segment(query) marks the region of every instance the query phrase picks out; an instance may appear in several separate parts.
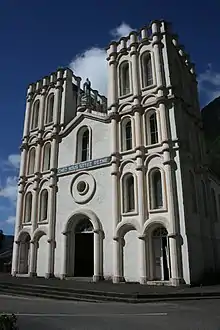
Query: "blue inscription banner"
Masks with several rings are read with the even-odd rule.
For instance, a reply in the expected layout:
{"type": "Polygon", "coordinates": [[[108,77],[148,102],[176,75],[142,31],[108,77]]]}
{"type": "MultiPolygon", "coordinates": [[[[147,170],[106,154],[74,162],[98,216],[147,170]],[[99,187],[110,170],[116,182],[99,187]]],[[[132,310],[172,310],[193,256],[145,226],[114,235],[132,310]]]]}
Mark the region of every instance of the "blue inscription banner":
{"type": "Polygon", "coordinates": [[[85,161],[85,162],[78,163],[60,168],[58,168],[57,173],[59,175],[64,174],[70,172],[75,172],[81,170],[90,168],[98,166],[101,166],[110,163],[111,157],[104,157],[102,158],[89,161],[85,161]]]}

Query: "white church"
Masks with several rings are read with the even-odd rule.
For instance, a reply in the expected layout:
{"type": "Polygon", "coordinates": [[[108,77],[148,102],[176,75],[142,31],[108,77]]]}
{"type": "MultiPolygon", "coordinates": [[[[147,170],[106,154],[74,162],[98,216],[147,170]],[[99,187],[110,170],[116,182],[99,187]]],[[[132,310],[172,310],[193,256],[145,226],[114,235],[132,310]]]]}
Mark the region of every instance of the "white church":
{"type": "Polygon", "coordinates": [[[95,282],[102,280],[110,280],[114,283],[124,282],[138,282],[142,284],[160,284],[177,286],[197,282],[205,272],[220,271],[220,184],[207,167],[205,146],[198,97],[196,75],[188,54],[180,44],[177,35],[173,34],[169,24],[164,21],[153,21],[149,25],[110,44],[107,49],[108,79],[108,97],[100,95],[88,78],[85,83],[69,69],[59,69],[28,87],[23,137],[21,147],[21,162],[18,187],[17,208],[12,268],[12,276],[30,276],[66,278],[90,278],[95,282]]]}

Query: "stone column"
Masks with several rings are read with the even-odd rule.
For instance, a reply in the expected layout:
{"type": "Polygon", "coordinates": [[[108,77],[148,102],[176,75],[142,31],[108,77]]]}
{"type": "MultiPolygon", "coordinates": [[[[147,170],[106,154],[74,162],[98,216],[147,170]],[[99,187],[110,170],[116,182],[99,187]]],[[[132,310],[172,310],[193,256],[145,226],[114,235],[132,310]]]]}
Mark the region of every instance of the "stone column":
{"type": "Polygon", "coordinates": [[[16,209],[16,219],[15,228],[14,239],[13,250],[12,269],[12,276],[16,276],[16,275],[18,271],[18,266],[19,250],[19,246],[18,237],[19,233],[22,228],[22,224],[24,207],[24,188],[25,182],[22,180],[20,180],[18,186],[17,206],[16,209]]]}
{"type": "Polygon", "coordinates": [[[63,91],[62,82],[61,80],[58,80],[56,84],[56,87],[54,99],[54,124],[55,126],[59,125],[60,115],[61,110],[62,92],[63,91]]]}
{"type": "MultiPolygon", "coordinates": [[[[21,152],[20,167],[20,171],[19,175],[21,179],[22,176],[22,178],[26,176],[26,172],[28,159],[27,154],[28,156],[28,151],[27,153],[28,147],[26,142],[23,142],[21,148],[21,152]]],[[[26,140],[25,138],[24,140],[26,140]]]]}
{"type": "Polygon", "coordinates": [[[46,276],[47,278],[55,276],[54,275],[55,252],[56,243],[55,238],[56,215],[56,211],[57,177],[57,173],[58,151],[58,140],[59,136],[55,133],[52,135],[51,150],[51,167],[50,182],[50,186],[48,202],[48,223],[49,221],[48,228],[49,228],[48,233],[48,245],[49,243],[48,250],[48,268],[46,276]]]}
{"type": "Polygon", "coordinates": [[[29,132],[30,128],[31,115],[32,99],[32,92],[33,88],[31,85],[28,90],[28,92],[26,104],[25,116],[24,125],[23,138],[27,136],[29,132]]]}
{"type": "Polygon", "coordinates": [[[179,219],[177,205],[177,198],[175,180],[175,174],[174,169],[175,163],[170,154],[170,148],[168,142],[168,123],[165,104],[162,101],[159,105],[159,109],[161,118],[163,150],[164,163],[163,161],[166,179],[167,201],[168,209],[172,231],[168,236],[169,238],[170,263],[171,269],[171,280],[173,285],[178,285],[183,281],[182,276],[182,258],[180,242],[180,238],[179,219]]]}
{"type": "Polygon", "coordinates": [[[118,92],[117,73],[117,65],[116,61],[117,53],[117,44],[116,42],[112,42],[107,52],[108,54],[108,58],[107,58],[109,66],[108,73],[109,75],[108,80],[109,84],[108,91],[108,107],[112,112],[116,112],[116,104],[118,96],[118,92]]]}
{"type": "Polygon", "coordinates": [[[163,61],[161,49],[161,37],[160,24],[162,24],[158,21],[159,22],[153,22],[152,25],[152,30],[153,40],[152,45],[154,54],[155,62],[155,70],[157,82],[158,90],[158,97],[163,96],[163,89],[165,77],[164,74],[163,61]]]}
{"type": "Polygon", "coordinates": [[[45,83],[46,85],[46,79],[43,80],[44,86],[41,93],[42,97],[41,95],[40,112],[39,129],[39,131],[43,131],[44,129],[44,125],[47,114],[46,97],[46,88],[45,83]]]}
{"type": "Polygon", "coordinates": [[[39,176],[40,172],[41,172],[42,162],[42,158],[41,156],[42,152],[42,148],[43,142],[41,137],[41,133],[39,133],[38,141],[36,149],[35,167],[35,174],[39,176]]]}
{"type": "Polygon", "coordinates": [[[29,276],[36,276],[36,268],[37,266],[36,261],[37,256],[36,247],[38,243],[36,240],[35,242],[34,233],[38,226],[38,209],[39,189],[39,179],[36,175],[34,183],[34,191],[32,199],[32,210],[31,221],[32,225],[31,232],[31,237],[30,256],[30,261],[29,276]]]}
{"type": "MultiPolygon", "coordinates": [[[[140,73],[138,59],[138,54],[137,50],[138,44],[137,33],[135,32],[131,32],[130,35],[130,45],[131,49],[130,53],[132,65],[132,73],[133,87],[134,101],[134,105],[138,105],[139,104],[140,90],[140,73]]],[[[138,133],[136,130],[136,134],[138,133]]]]}
{"type": "Polygon", "coordinates": [[[140,259],[140,283],[142,284],[146,284],[147,280],[147,276],[146,253],[146,245],[145,236],[141,236],[139,237],[139,241],[140,259]]]}
{"type": "Polygon", "coordinates": [[[39,247],[39,245],[38,241],[36,241],[32,240],[31,242],[30,240],[30,260],[29,271],[29,275],[30,277],[34,277],[37,276],[37,269],[36,271],[37,265],[37,251],[39,247]]]}
{"type": "Polygon", "coordinates": [[[113,242],[113,253],[115,257],[114,260],[113,271],[114,269],[113,282],[114,283],[124,282],[123,269],[123,246],[125,245],[124,238],[120,238],[116,237],[113,242]]]}
{"type": "Polygon", "coordinates": [[[99,231],[95,231],[94,229],[94,269],[93,282],[97,282],[99,281],[101,277],[100,270],[100,238],[99,231]]]}
{"type": "Polygon", "coordinates": [[[61,233],[63,234],[63,251],[62,268],[62,272],[60,276],[61,279],[65,279],[65,278],[67,274],[67,237],[68,233],[66,232],[61,233]]]}

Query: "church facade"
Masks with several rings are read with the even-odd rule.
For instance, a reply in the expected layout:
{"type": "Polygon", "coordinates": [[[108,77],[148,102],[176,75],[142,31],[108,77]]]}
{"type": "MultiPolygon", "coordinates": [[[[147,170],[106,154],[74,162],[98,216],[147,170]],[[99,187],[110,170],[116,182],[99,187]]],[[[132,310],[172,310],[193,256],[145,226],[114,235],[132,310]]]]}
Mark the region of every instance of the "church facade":
{"type": "Polygon", "coordinates": [[[108,76],[108,98],[93,89],[88,79],[82,86],[81,79],[69,69],[60,69],[28,87],[22,144],[12,268],[12,276],[36,276],[65,278],[70,277],[91,277],[95,281],[110,279],[115,283],[125,281],[146,284],[161,283],[171,285],[189,284],[199,280],[204,273],[219,270],[220,240],[220,186],[218,180],[209,173],[206,164],[206,154],[198,99],[196,75],[189,57],[171,30],[170,25],[164,21],[153,21],[149,26],[111,43],[107,50],[108,76]]]}

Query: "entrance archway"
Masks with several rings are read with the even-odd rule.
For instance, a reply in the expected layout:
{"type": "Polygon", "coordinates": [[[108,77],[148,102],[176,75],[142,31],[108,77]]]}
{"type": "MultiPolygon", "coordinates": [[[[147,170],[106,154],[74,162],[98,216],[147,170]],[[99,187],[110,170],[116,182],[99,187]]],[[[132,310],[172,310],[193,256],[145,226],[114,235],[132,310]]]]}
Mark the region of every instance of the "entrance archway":
{"type": "Polygon", "coordinates": [[[76,225],[75,230],[75,249],[74,272],[74,276],[77,277],[92,277],[94,273],[94,240],[93,227],[89,219],[85,218],[80,220],[80,222],[76,225]]]}
{"type": "Polygon", "coordinates": [[[152,265],[153,280],[160,280],[164,281],[169,280],[169,258],[168,245],[167,234],[168,236],[167,230],[163,227],[159,227],[155,229],[154,229],[151,236],[151,249],[152,253],[151,257],[152,261],[151,265],[152,265]]]}
{"type": "Polygon", "coordinates": [[[64,258],[64,264],[63,273],[62,277],[93,277],[93,281],[97,281],[103,278],[103,241],[104,235],[101,226],[100,222],[96,216],[92,211],[87,210],[83,210],[79,213],[74,213],[70,218],[65,227],[65,231],[63,233],[65,236],[64,247],[65,251],[64,258]]]}
{"type": "Polygon", "coordinates": [[[21,234],[19,242],[19,252],[18,273],[21,274],[28,274],[29,272],[30,254],[30,244],[31,238],[29,234],[25,232],[21,234]]]}

